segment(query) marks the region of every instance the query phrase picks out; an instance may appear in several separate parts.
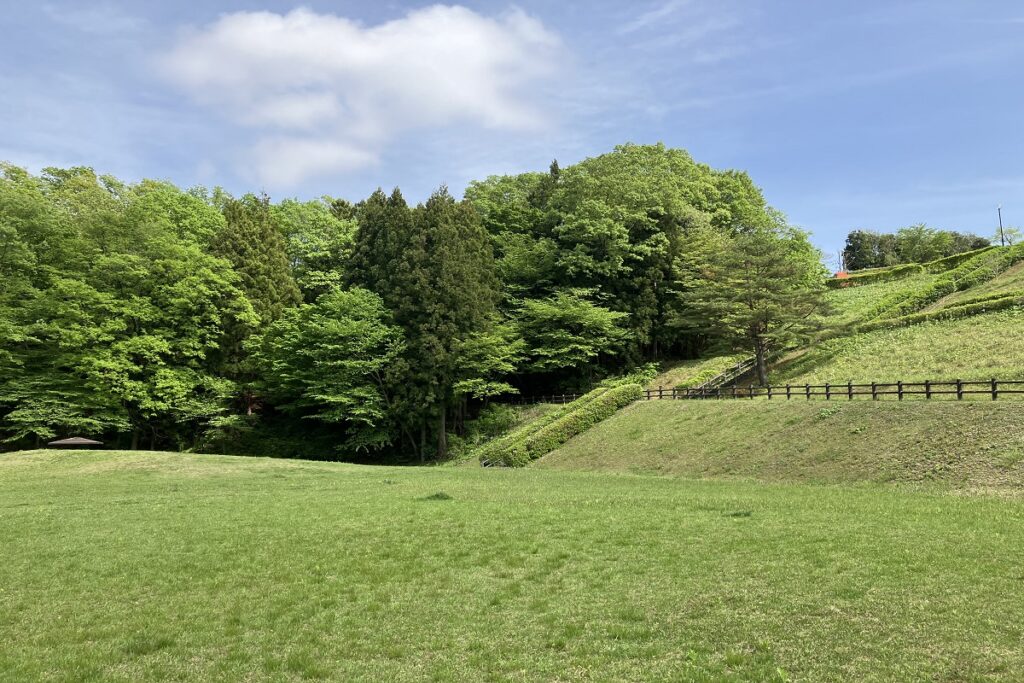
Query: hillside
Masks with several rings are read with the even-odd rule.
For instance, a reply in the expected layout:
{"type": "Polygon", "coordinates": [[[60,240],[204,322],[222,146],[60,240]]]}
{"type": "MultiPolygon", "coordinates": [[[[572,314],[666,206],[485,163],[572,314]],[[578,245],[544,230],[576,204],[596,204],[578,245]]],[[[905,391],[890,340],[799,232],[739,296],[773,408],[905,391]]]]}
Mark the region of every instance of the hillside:
{"type": "Polygon", "coordinates": [[[964,489],[1005,488],[1024,491],[1024,401],[981,402],[809,401],[666,401],[637,402],[540,460],[535,466],[554,469],[651,473],[691,477],[743,477],[765,481],[930,483],[964,489]]]}
{"type": "MultiPolygon", "coordinates": [[[[701,482],[667,478],[523,470],[371,467],[308,461],[142,452],[23,452],[0,455],[0,680],[493,681],[626,681],[1017,680],[1024,663],[1020,641],[1023,504],[1017,499],[894,490],[890,487],[785,485],[735,481],[701,482]]],[[[700,406],[668,404],[648,408],[682,414],[700,406]]]]}

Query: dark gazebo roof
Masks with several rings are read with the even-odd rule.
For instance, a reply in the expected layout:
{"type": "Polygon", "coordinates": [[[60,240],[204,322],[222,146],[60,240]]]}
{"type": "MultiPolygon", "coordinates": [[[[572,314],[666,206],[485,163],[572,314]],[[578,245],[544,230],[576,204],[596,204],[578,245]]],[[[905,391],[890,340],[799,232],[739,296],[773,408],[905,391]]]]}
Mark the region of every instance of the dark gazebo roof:
{"type": "Polygon", "coordinates": [[[101,442],[80,437],[74,437],[53,441],[48,443],[48,446],[96,446],[103,445],[101,442]]]}

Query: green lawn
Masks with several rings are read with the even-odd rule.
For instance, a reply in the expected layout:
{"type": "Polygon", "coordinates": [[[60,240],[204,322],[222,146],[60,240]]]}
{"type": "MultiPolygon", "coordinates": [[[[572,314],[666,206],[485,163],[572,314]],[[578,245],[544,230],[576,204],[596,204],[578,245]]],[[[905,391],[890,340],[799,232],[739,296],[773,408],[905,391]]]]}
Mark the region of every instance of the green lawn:
{"type": "Polygon", "coordinates": [[[1024,534],[1024,503],[1020,499],[873,486],[831,487],[545,471],[442,468],[378,468],[326,463],[151,453],[31,453],[0,455],[0,680],[365,680],[369,681],[642,680],[1017,680],[1024,667],[1024,534]]]}
{"type": "Polygon", "coordinates": [[[1008,310],[960,319],[928,322],[906,327],[858,334],[830,339],[772,369],[770,379],[772,384],[868,382],[943,380],[963,379],[967,380],[1004,379],[1024,379],[1024,310],[1008,310]]]}

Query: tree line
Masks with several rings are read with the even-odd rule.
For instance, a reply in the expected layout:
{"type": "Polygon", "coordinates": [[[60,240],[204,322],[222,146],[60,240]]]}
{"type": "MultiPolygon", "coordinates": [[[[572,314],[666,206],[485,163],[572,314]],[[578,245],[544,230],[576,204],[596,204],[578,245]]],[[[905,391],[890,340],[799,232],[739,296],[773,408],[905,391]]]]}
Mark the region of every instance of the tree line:
{"type": "Polygon", "coordinates": [[[989,246],[990,240],[973,234],[934,229],[922,224],[899,229],[896,233],[883,233],[871,230],[854,230],[848,234],[842,256],[843,265],[845,270],[857,270],[914,263],[922,263],[989,246]]]}
{"type": "Polygon", "coordinates": [[[370,459],[443,459],[473,425],[503,420],[494,400],[513,394],[579,390],[661,359],[743,349],[757,356],[762,381],[769,353],[808,333],[823,308],[821,254],[764,197],[745,172],[715,170],[665,146],[626,145],[573,166],[473,182],[460,201],[442,187],[421,204],[410,205],[398,189],[354,202],[336,198],[279,201],[148,180],[131,184],[86,168],[46,169],[39,175],[5,164],[0,183],[0,432],[5,448],[25,447],[72,434],[99,437],[120,446],[370,459]]]}

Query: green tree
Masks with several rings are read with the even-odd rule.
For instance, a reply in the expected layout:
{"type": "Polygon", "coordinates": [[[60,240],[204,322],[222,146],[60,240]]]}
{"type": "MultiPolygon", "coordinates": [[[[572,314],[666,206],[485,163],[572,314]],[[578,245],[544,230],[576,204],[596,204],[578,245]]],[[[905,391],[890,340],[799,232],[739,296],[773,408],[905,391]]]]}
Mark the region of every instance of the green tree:
{"type": "Polygon", "coordinates": [[[349,452],[378,448],[391,442],[394,415],[388,392],[394,381],[388,379],[388,372],[403,350],[402,331],[388,321],[390,317],[379,296],[362,288],[349,291],[334,290],[320,297],[316,302],[289,309],[253,342],[255,364],[261,370],[261,387],[277,408],[302,419],[311,419],[342,426],[347,437],[340,449],[349,452]]]}
{"type": "Polygon", "coordinates": [[[247,195],[240,199],[225,198],[223,211],[227,224],[212,238],[211,249],[213,254],[227,260],[241,277],[241,286],[264,326],[268,325],[279,317],[288,308],[301,302],[301,295],[291,271],[285,238],[281,231],[275,224],[271,213],[269,199],[265,196],[247,195]]]}
{"type": "Polygon", "coordinates": [[[334,211],[333,205],[326,200],[303,202],[292,199],[287,199],[270,208],[273,220],[285,236],[287,252],[292,272],[306,302],[313,302],[322,294],[340,286],[344,280],[344,265],[349,255],[357,225],[354,218],[339,218],[334,211]]]}
{"type": "Polygon", "coordinates": [[[421,458],[425,458],[428,423],[433,423],[438,458],[447,455],[447,417],[456,395],[455,385],[466,387],[465,363],[471,340],[493,328],[496,318],[497,284],[490,241],[470,203],[455,201],[443,187],[422,206],[411,211],[397,190],[388,199],[378,190],[366,201],[359,211],[359,225],[349,269],[350,282],[378,293],[406,335],[406,350],[403,356],[408,372],[397,394],[404,420],[403,429],[421,458]],[[412,435],[418,426],[420,434],[418,447],[412,435]]]}
{"type": "Polygon", "coordinates": [[[769,354],[806,337],[815,327],[815,316],[825,312],[824,283],[826,273],[820,259],[820,252],[809,243],[807,233],[781,225],[773,229],[760,228],[741,232],[723,244],[721,238],[713,236],[693,252],[696,279],[682,296],[691,311],[680,323],[709,335],[725,351],[748,351],[755,356],[758,381],[763,385],[768,384],[767,361],[769,354]]]}

